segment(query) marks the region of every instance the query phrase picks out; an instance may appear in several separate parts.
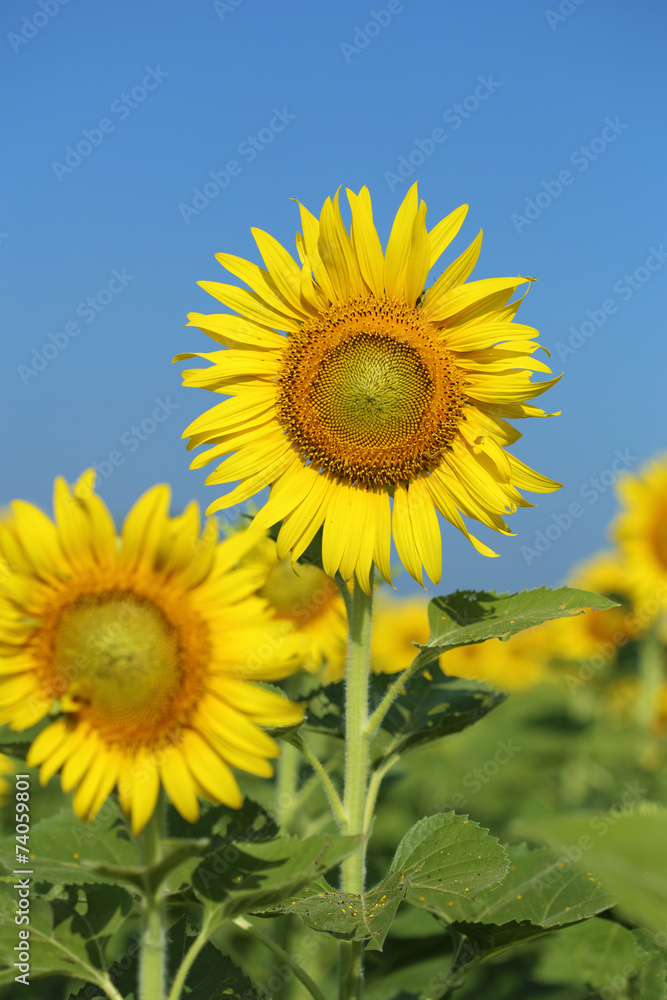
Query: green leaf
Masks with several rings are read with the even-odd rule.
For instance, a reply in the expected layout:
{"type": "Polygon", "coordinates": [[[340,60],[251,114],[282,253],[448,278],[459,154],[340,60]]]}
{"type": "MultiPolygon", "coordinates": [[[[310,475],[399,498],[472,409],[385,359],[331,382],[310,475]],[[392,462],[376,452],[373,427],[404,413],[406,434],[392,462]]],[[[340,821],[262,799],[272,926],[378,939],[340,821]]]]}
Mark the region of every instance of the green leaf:
{"type": "Polygon", "coordinates": [[[442,900],[435,900],[436,912],[450,921],[464,933],[477,939],[473,925],[515,925],[514,934],[508,926],[507,932],[513,940],[523,937],[533,937],[543,929],[566,925],[592,916],[613,905],[614,900],[590,874],[573,867],[566,859],[549,849],[529,850],[524,845],[508,849],[510,860],[509,871],[503,882],[479,894],[473,899],[448,899],[442,906],[442,900]],[[517,927],[524,922],[529,926],[517,927]]]}
{"type": "MultiPolygon", "coordinates": [[[[94,821],[89,825],[77,819],[70,809],[64,809],[36,824],[30,831],[30,855],[32,868],[42,881],[67,884],[77,884],[98,882],[111,883],[121,881],[112,874],[93,871],[95,865],[117,866],[122,869],[137,865],[139,860],[137,849],[130,839],[116,804],[110,798],[94,821]]],[[[11,858],[15,852],[14,837],[0,839],[0,857],[11,858]]],[[[14,877],[6,868],[1,878],[10,882],[14,877]]]]}
{"type": "Polygon", "coordinates": [[[392,873],[371,890],[360,895],[338,892],[322,877],[307,887],[292,900],[271,908],[271,912],[295,913],[310,927],[319,932],[325,932],[342,940],[368,941],[367,950],[380,950],[399,906],[406,894],[405,880],[400,873],[392,873]]]}
{"type": "Polygon", "coordinates": [[[254,841],[272,839],[277,836],[278,829],[274,820],[262,806],[249,798],[245,798],[241,809],[233,809],[223,805],[216,806],[204,805],[200,818],[196,823],[191,823],[181,817],[173,807],[169,806],[167,818],[167,827],[170,836],[178,839],[207,838],[211,841],[211,848],[216,849],[224,842],[250,840],[254,841]]]}
{"type": "Polygon", "coordinates": [[[454,896],[466,899],[502,880],[508,869],[509,863],[506,853],[495,838],[477,824],[466,817],[451,812],[434,814],[418,821],[401,840],[391,865],[391,873],[399,872],[408,884],[408,900],[430,910],[429,902],[454,896]]]}
{"type": "Polygon", "coordinates": [[[563,981],[580,983],[594,990],[612,989],[616,996],[626,987],[628,978],[634,975],[653,957],[639,945],[633,933],[623,926],[610,920],[594,918],[564,929],[551,937],[547,943],[538,972],[538,979],[543,982],[558,983],[563,981]]]}
{"type": "MultiPolygon", "coordinates": [[[[443,676],[438,669],[437,677],[414,676],[409,682],[407,688],[391,705],[372,744],[372,753],[375,768],[391,755],[418,747],[464,729],[480,719],[506,698],[505,694],[475,681],[443,676]]],[[[339,683],[320,688],[310,699],[307,720],[304,728],[338,738],[344,739],[344,685],[339,683]]],[[[369,715],[373,712],[396,681],[396,675],[372,675],[369,681],[369,715]]]]}
{"type": "Polygon", "coordinates": [[[360,841],[359,837],[317,836],[301,840],[296,837],[283,837],[259,843],[232,843],[221,849],[206,856],[195,871],[192,885],[201,898],[223,904],[222,915],[229,918],[245,913],[277,905],[302,889],[356,850],[360,841]]]}
{"type": "Polygon", "coordinates": [[[507,698],[505,694],[474,681],[442,676],[438,670],[438,677],[430,679],[422,675],[413,678],[409,683],[408,689],[394,701],[381,724],[380,730],[373,742],[371,751],[376,766],[394,754],[400,754],[462,730],[475,723],[507,698]]]}
{"type": "Polygon", "coordinates": [[[667,972],[663,955],[654,954],[639,972],[638,976],[631,982],[629,996],[634,1000],[663,1000],[667,994],[667,972]]]}
{"type": "Polygon", "coordinates": [[[564,860],[573,856],[583,858],[585,864],[616,898],[621,911],[635,922],[662,931],[667,923],[667,855],[665,851],[667,840],[667,812],[661,809],[653,813],[635,813],[627,811],[630,795],[636,793],[629,787],[626,796],[610,812],[580,817],[522,821],[520,827],[526,834],[550,843],[564,852],[564,860]]]}
{"type": "Polygon", "coordinates": [[[542,588],[511,594],[498,595],[494,592],[458,591],[446,597],[437,597],[429,603],[428,612],[431,632],[428,643],[420,645],[423,662],[434,659],[446,649],[481,642],[493,637],[505,639],[522,630],[552,619],[576,615],[589,610],[598,611],[617,606],[615,602],[599,595],[567,587],[554,590],[542,588]]]}
{"type": "MultiPolygon", "coordinates": [[[[82,891],[84,899],[79,900],[79,890],[71,890],[68,899],[58,899],[50,902],[35,895],[30,899],[30,977],[50,976],[58,973],[102,985],[105,974],[104,944],[124,921],[131,907],[131,900],[123,889],[105,887],[107,895],[103,901],[97,886],[86,886],[82,891]]],[[[14,922],[17,899],[16,891],[10,886],[0,885],[0,912],[4,918],[0,924],[0,963],[9,967],[0,973],[0,983],[12,982],[17,973],[13,965],[16,959],[14,948],[19,942],[19,928],[14,922]]]]}
{"type": "Polygon", "coordinates": [[[52,718],[47,717],[27,730],[15,731],[11,729],[7,725],[0,726],[0,752],[4,752],[11,756],[17,756],[24,758],[32,743],[43,729],[48,725],[52,723],[52,718]]]}
{"type": "Polygon", "coordinates": [[[191,875],[204,853],[209,853],[232,841],[250,840],[255,841],[273,839],[278,835],[278,829],[274,820],[258,803],[246,798],[241,809],[235,810],[225,806],[205,806],[198,821],[193,824],[186,822],[171,805],[168,810],[167,825],[170,834],[185,844],[196,842],[199,846],[181,863],[172,868],[166,882],[168,893],[176,892],[182,886],[190,882],[191,875]],[[199,849],[202,844],[206,849],[199,849]]]}
{"type": "Polygon", "coordinates": [[[201,951],[187,977],[186,984],[192,989],[187,995],[187,1000],[263,1000],[266,994],[257,990],[251,982],[229,957],[222,954],[212,943],[208,942],[201,951]]]}

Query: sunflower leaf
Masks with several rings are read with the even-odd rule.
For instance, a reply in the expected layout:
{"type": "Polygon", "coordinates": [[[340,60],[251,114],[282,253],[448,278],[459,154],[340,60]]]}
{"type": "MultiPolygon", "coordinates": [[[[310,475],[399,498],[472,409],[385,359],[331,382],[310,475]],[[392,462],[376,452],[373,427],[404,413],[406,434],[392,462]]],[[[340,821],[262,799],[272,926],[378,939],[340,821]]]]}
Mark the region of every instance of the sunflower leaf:
{"type": "Polygon", "coordinates": [[[395,699],[381,723],[381,728],[373,741],[371,750],[375,768],[392,756],[426,744],[462,730],[473,724],[506,699],[505,694],[475,681],[442,676],[438,670],[438,679],[431,679],[422,675],[414,677],[410,682],[407,690],[395,699]]]}
{"type": "Polygon", "coordinates": [[[361,895],[339,892],[322,877],[308,886],[292,899],[262,912],[279,912],[297,914],[306,925],[319,932],[326,932],[341,940],[368,941],[367,950],[380,950],[399,906],[406,894],[405,880],[399,872],[390,874],[371,890],[361,895]]]}
{"type": "MultiPolygon", "coordinates": [[[[102,898],[96,886],[86,886],[83,891],[85,906],[74,889],[66,899],[61,898],[50,902],[36,895],[30,897],[29,924],[29,979],[58,974],[91,982],[103,987],[107,977],[104,944],[124,921],[132,907],[130,898],[124,890],[115,889],[102,898]]],[[[0,971],[0,983],[13,982],[16,975],[23,973],[25,969],[15,967],[21,925],[16,925],[14,918],[17,911],[18,889],[2,884],[0,889],[0,963],[9,967],[0,971]]]]}
{"type": "Polygon", "coordinates": [[[191,988],[187,995],[188,1000],[213,1000],[218,997],[223,998],[228,997],[232,1000],[260,1000],[264,996],[232,961],[228,956],[222,954],[212,943],[208,942],[197,957],[186,979],[186,985],[191,988]]]}
{"type": "Polygon", "coordinates": [[[317,878],[356,850],[360,842],[358,837],[313,836],[302,840],[296,837],[281,837],[270,841],[231,843],[205,857],[194,872],[192,884],[200,898],[222,904],[222,915],[229,919],[239,915],[276,905],[299,892],[317,878]]]}
{"type": "MultiPolygon", "coordinates": [[[[130,839],[118,808],[112,800],[108,801],[92,823],[87,824],[75,817],[67,807],[36,824],[30,830],[30,866],[39,876],[40,881],[69,885],[100,882],[105,883],[117,883],[122,881],[112,869],[120,871],[135,868],[139,863],[137,847],[130,839]],[[94,871],[92,866],[105,866],[108,871],[94,871]]],[[[0,840],[0,856],[11,859],[15,854],[15,838],[5,837],[0,840]]],[[[7,867],[0,874],[0,881],[12,881],[16,878],[7,867]]]]}
{"type": "Polygon", "coordinates": [[[647,950],[640,944],[634,932],[611,920],[594,918],[563,929],[559,934],[552,936],[543,952],[538,970],[538,979],[544,983],[576,983],[600,992],[603,997],[613,982],[614,996],[627,995],[628,978],[633,977],[656,956],[655,951],[647,950]]]}
{"type": "Polygon", "coordinates": [[[629,811],[646,792],[637,782],[627,788],[620,800],[609,812],[570,818],[561,817],[536,820],[522,820],[519,826],[523,833],[548,843],[571,856],[573,851],[585,856],[585,864],[616,898],[620,910],[631,919],[647,927],[660,931],[664,929],[667,910],[667,861],[665,853],[667,838],[667,812],[657,807],[654,813],[629,811]]]}
{"type": "Polygon", "coordinates": [[[390,872],[399,872],[408,884],[408,899],[418,899],[427,892],[436,897],[459,897],[467,899],[501,881],[508,871],[509,861],[503,848],[489,832],[467,817],[449,812],[433,814],[418,821],[403,837],[395,853],[390,872]]]}
{"type": "Polygon", "coordinates": [[[427,664],[445,650],[484,641],[491,638],[507,639],[518,632],[552,619],[572,616],[588,611],[599,611],[615,607],[617,603],[599,595],[567,587],[556,589],[543,587],[513,594],[498,595],[494,592],[457,591],[450,595],[437,597],[428,604],[430,636],[426,644],[418,644],[422,652],[419,657],[423,664],[427,664]]]}
{"type": "Polygon", "coordinates": [[[530,850],[522,846],[509,848],[510,868],[503,882],[480,892],[473,899],[449,896],[427,890],[408,894],[408,901],[445,919],[456,929],[488,952],[503,950],[522,941],[537,937],[554,928],[567,926],[597,914],[613,905],[614,901],[589,874],[572,867],[566,858],[549,849],[530,850]]]}

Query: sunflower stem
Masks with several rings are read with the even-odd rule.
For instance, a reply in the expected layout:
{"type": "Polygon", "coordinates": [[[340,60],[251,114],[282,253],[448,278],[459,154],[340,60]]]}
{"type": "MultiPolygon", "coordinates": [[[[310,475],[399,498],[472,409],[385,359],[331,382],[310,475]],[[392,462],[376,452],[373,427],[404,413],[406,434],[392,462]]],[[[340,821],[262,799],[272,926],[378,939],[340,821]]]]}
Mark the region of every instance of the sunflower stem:
{"type": "MultiPolygon", "coordinates": [[[[367,830],[365,812],[369,773],[369,738],[367,732],[369,693],[369,661],[372,609],[372,581],[371,577],[371,594],[365,594],[356,578],[349,617],[349,641],[346,677],[346,693],[345,716],[346,742],[344,808],[346,817],[346,834],[362,838],[358,850],[343,862],[341,888],[343,892],[361,895],[365,887],[366,840],[367,830]]],[[[339,947],[339,1000],[359,1000],[362,994],[363,966],[362,942],[342,941],[339,947]]]]}
{"type": "Polygon", "coordinates": [[[287,833],[294,810],[294,802],[297,792],[297,782],[300,759],[297,751],[291,740],[284,738],[280,756],[277,763],[277,776],[275,809],[276,821],[281,833],[287,833]]]}
{"type": "MultiPolygon", "coordinates": [[[[166,937],[164,893],[162,884],[155,885],[146,878],[144,886],[139,983],[139,1000],[163,1000],[165,993],[166,948],[166,937]]],[[[153,815],[137,839],[143,864],[147,869],[161,861],[161,844],[164,827],[165,811],[164,795],[161,790],[153,815]]]]}
{"type": "Polygon", "coordinates": [[[312,767],[326,795],[336,822],[341,830],[346,829],[347,817],[344,808],[337,791],[326,769],[307,742],[300,734],[296,733],[285,738],[300,752],[312,767]]]}

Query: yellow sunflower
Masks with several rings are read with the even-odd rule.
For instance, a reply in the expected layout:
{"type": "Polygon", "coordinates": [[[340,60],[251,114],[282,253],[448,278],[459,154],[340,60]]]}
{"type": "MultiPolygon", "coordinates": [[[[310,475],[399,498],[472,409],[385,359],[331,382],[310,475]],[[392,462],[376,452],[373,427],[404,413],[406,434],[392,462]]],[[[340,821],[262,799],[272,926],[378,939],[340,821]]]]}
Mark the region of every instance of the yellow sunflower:
{"type": "Polygon", "coordinates": [[[423,566],[434,583],[441,573],[441,538],[436,510],[463,532],[482,554],[496,554],[467,532],[462,513],[501,533],[511,533],[502,516],[528,504],[516,488],[545,492],[559,486],[502,450],[521,436],[506,419],[546,415],[529,402],[556,382],[531,383],[531,372],[550,372],[544,363],[534,358],[536,329],[512,323],[521,300],[509,302],[514,292],[531,278],[509,277],[466,282],[480,253],[481,235],[424,291],[428,273],[459,230],[468,208],[463,205],[428,231],[425,206],[413,184],[398,210],[384,254],[376,231],[368,189],[347,193],[352,214],[349,236],[341,217],[337,195],[325,202],[319,220],[300,205],[302,230],[296,237],[300,264],[267,232],[252,230],[266,269],[229,254],[217,254],[220,264],[251,288],[201,281],[202,287],[239,315],[190,313],[189,321],[224,347],[210,354],[180,354],[176,360],[201,356],[213,365],[184,372],[184,383],[229,396],[193,422],[185,431],[190,446],[209,445],[192,463],[195,468],[230,454],[206,480],[214,484],[241,482],[209,507],[209,512],[232,506],[271,485],[270,498],[254,519],[261,529],[281,521],[277,557],[297,559],[321,527],[324,572],[351,580],[355,575],[367,593],[373,563],[390,582],[390,546],[392,535],[400,560],[420,583],[423,566]]]}
{"type": "Polygon", "coordinates": [[[490,639],[483,642],[456,648],[443,654],[440,658],[441,669],[447,675],[487,682],[493,686],[506,690],[522,690],[548,680],[548,654],[540,633],[542,626],[523,631],[504,642],[498,639],[490,639]]]}
{"type": "Polygon", "coordinates": [[[310,564],[292,565],[289,559],[278,560],[275,541],[265,536],[251,550],[242,564],[255,565],[266,580],[257,593],[268,601],[278,621],[298,630],[305,646],[303,667],[311,673],[322,671],[322,680],[327,683],[341,679],[344,675],[348,635],[348,628],[345,604],[336,584],[319,568],[310,564]]]}
{"type": "Polygon", "coordinates": [[[236,568],[253,539],[243,532],[218,545],[216,525],[209,523],[201,536],[198,506],[190,503],[181,516],[169,517],[170,490],[163,484],[152,488],[139,499],[126,518],[120,539],[106,506],[94,492],[94,472],[86,472],[72,490],[58,477],[54,490],[55,525],[43,512],[26,502],[15,501],[11,523],[0,526],[9,572],[0,585],[0,721],[15,730],[28,728],[59,708],[63,715],[39,734],[29,751],[28,764],[41,765],[40,780],[45,784],[61,766],[63,790],[76,789],[73,806],[78,817],[92,820],[115,786],[136,835],[152,815],[161,783],[179,812],[190,822],[199,816],[198,794],[236,808],[243,802],[230,766],[264,777],[273,773],[268,759],[279,755],[278,745],[260,726],[288,726],[301,720],[303,710],[280,695],[249,682],[282,678],[298,667],[296,637],[277,632],[265,601],[255,595],[264,578],[253,568],[236,568]]]}
{"type": "Polygon", "coordinates": [[[619,648],[645,631],[645,625],[634,611],[627,566],[619,551],[600,552],[576,568],[568,581],[569,585],[590,592],[600,594],[618,602],[618,606],[605,611],[588,613],[554,621],[551,626],[554,652],[566,659],[588,659],[596,654],[612,659],[619,648]]]}
{"type": "Polygon", "coordinates": [[[638,612],[654,618],[659,609],[667,607],[667,453],[644,466],[637,475],[628,473],[618,480],[617,491],[623,507],[615,522],[613,529],[615,537],[626,559],[628,570],[628,582],[635,596],[638,612]]]}
{"type": "Polygon", "coordinates": [[[376,673],[397,673],[407,668],[419,652],[416,642],[427,643],[429,636],[428,612],[423,600],[418,599],[392,600],[382,596],[378,601],[374,614],[370,653],[371,670],[376,673]]]}

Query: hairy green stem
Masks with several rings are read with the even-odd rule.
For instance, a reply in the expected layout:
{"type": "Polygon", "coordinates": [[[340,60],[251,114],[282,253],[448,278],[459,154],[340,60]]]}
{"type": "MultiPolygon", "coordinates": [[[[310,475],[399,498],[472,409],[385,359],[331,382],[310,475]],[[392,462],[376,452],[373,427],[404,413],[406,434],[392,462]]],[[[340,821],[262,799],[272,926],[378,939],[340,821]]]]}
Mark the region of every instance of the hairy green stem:
{"type": "Polygon", "coordinates": [[[243,917],[236,917],[233,923],[263,944],[275,954],[293,971],[295,976],[308,990],[315,1000],[327,1000],[317,985],[295,960],[275,941],[243,917]]]}
{"type": "MultiPolygon", "coordinates": [[[[358,850],[343,862],[341,890],[348,893],[363,894],[365,886],[365,863],[366,859],[365,816],[369,769],[368,706],[369,698],[369,659],[372,611],[372,595],[365,594],[355,579],[349,618],[349,642],[346,681],[345,721],[346,741],[344,807],[346,819],[345,833],[363,838],[358,850]]],[[[363,966],[362,943],[342,941],[339,947],[339,1000],[359,1000],[362,994],[363,966]]]]}
{"type": "Polygon", "coordinates": [[[331,779],[324,766],[306,741],[298,732],[286,738],[297,748],[312,767],[326,794],[336,821],[340,829],[345,830],[347,818],[344,808],[337,791],[331,779]]]}
{"type": "Polygon", "coordinates": [[[393,754],[371,773],[370,779],[368,785],[367,795],[364,819],[364,832],[365,836],[369,836],[376,803],[382,781],[388,772],[400,758],[400,754],[393,754]]]}
{"type": "MultiPolygon", "coordinates": [[[[147,878],[144,886],[139,981],[139,1000],[163,1000],[165,995],[166,941],[164,894],[162,884],[155,886],[147,878]]],[[[138,842],[143,865],[147,868],[158,863],[161,859],[161,845],[164,823],[164,795],[160,792],[153,815],[138,838],[138,842]]]]}
{"type": "Polygon", "coordinates": [[[276,821],[281,833],[287,833],[294,811],[294,804],[297,792],[297,784],[299,765],[299,756],[295,749],[292,740],[285,738],[282,742],[281,755],[277,762],[276,805],[276,821]]]}

